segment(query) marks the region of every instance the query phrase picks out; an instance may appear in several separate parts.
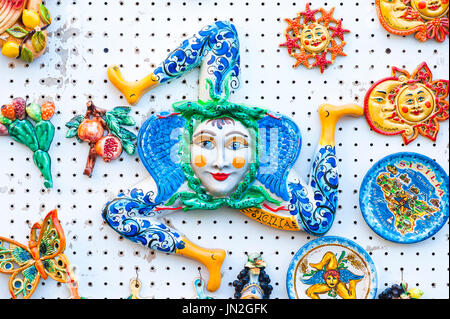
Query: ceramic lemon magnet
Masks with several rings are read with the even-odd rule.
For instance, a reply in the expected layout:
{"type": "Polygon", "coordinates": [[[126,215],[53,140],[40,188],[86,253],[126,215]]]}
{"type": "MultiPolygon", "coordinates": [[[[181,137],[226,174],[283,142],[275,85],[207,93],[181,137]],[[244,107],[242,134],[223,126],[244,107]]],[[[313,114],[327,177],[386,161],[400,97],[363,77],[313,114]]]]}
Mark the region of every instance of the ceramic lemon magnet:
{"type": "Polygon", "coordinates": [[[294,299],[374,299],[377,291],[377,275],[376,268],[368,253],[362,247],[350,240],[341,237],[327,236],[310,242],[301,248],[294,256],[289,266],[287,274],[287,289],[289,298],[294,299]]]}
{"type": "Polygon", "coordinates": [[[87,102],[87,111],[85,115],[77,115],[70,121],[65,124],[68,129],[66,134],[66,138],[71,138],[75,137],[81,142],[86,142],[90,144],[90,149],[84,175],[91,177],[95,164],[97,156],[100,156],[105,162],[109,162],[120,157],[124,149],[128,155],[133,155],[136,150],[136,146],[134,142],[136,135],[122,126],[134,126],[135,122],[133,118],[129,116],[130,108],[126,107],[117,107],[110,111],[107,111],[96,107],[92,101],[87,102]]]}
{"type": "Polygon", "coordinates": [[[286,42],[279,45],[287,48],[289,54],[297,60],[294,69],[302,65],[309,69],[316,67],[320,68],[322,74],[327,66],[333,64],[338,56],[347,56],[342,50],[346,44],[344,40],[344,35],[350,31],[342,27],[342,21],[334,18],[333,16],[335,8],[333,8],[328,12],[322,8],[314,10],[311,10],[308,3],[304,12],[298,13],[297,17],[293,19],[284,19],[288,23],[288,27],[285,32],[286,42]]]}
{"type": "Polygon", "coordinates": [[[14,98],[12,102],[1,107],[0,122],[0,136],[4,136],[9,135],[16,141],[28,147],[33,153],[33,160],[35,164],[41,172],[45,180],[43,185],[47,188],[52,188],[53,184],[51,170],[51,160],[48,152],[54,137],[55,131],[55,127],[50,121],[55,112],[55,107],[54,103],[48,101],[40,105],[33,103],[27,104],[25,100],[21,98],[14,98]]]}
{"type": "Polygon", "coordinates": [[[20,298],[27,299],[31,297],[37,288],[41,278],[45,280],[49,277],[61,283],[65,283],[69,284],[72,299],[80,299],[78,292],[78,286],[68,259],[64,254],[66,244],[64,232],[58,219],[56,209],[47,215],[43,221],[33,225],[27,246],[7,238],[0,237],[0,272],[10,276],[9,283],[9,289],[13,299],[20,298]]]}
{"type": "Polygon", "coordinates": [[[434,80],[431,71],[425,62],[417,67],[411,75],[408,71],[392,67],[391,77],[383,79],[375,83],[369,90],[365,98],[365,112],[366,118],[370,126],[374,131],[386,135],[401,135],[405,144],[409,144],[421,135],[435,141],[439,132],[439,122],[449,119],[449,103],[448,99],[449,89],[449,81],[440,79],[434,80]]]}
{"type": "Polygon", "coordinates": [[[397,153],[384,158],[374,165],[369,171],[363,180],[360,192],[360,206],[364,217],[369,226],[380,236],[390,241],[401,243],[413,243],[425,240],[438,232],[447,222],[449,215],[449,197],[448,193],[449,185],[448,176],[445,172],[436,162],[425,156],[414,153],[397,153]]]}
{"type": "Polygon", "coordinates": [[[375,4],[379,20],[383,27],[389,32],[397,35],[404,36],[415,34],[415,37],[422,42],[435,38],[439,42],[443,42],[448,35],[449,23],[448,15],[449,9],[449,0],[375,0],[375,4]]]}
{"type": "Polygon", "coordinates": [[[0,0],[0,45],[2,55],[7,57],[20,59],[25,62],[30,63],[35,59],[44,53],[47,43],[47,33],[46,29],[51,25],[51,16],[47,8],[43,5],[41,0],[0,0]]]}

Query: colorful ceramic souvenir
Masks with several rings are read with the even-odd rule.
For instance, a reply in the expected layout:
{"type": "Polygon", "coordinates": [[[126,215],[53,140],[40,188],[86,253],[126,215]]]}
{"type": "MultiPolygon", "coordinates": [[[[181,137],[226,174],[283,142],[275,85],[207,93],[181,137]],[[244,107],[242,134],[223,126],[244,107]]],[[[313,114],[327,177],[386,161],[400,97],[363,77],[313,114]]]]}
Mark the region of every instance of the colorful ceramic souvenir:
{"type": "Polygon", "coordinates": [[[210,299],[214,299],[214,298],[207,296],[205,292],[205,284],[202,278],[197,278],[196,280],[195,278],[194,285],[193,283],[196,299],[200,299],[205,300],[210,299]]]}
{"type": "Polygon", "coordinates": [[[0,46],[2,55],[10,58],[23,60],[25,62],[30,63],[43,54],[47,45],[47,29],[51,23],[51,17],[47,8],[42,4],[42,0],[0,0],[0,46]]]}
{"type": "Polygon", "coordinates": [[[55,127],[50,121],[55,112],[55,105],[51,102],[44,102],[41,106],[35,103],[30,103],[27,105],[25,100],[21,98],[14,98],[11,103],[1,107],[0,122],[0,135],[9,135],[16,141],[28,147],[33,153],[33,159],[35,164],[41,172],[45,180],[44,184],[46,188],[52,188],[53,184],[51,172],[51,160],[48,153],[55,134],[55,127]],[[33,126],[32,122],[36,123],[33,126]]]}
{"type": "Polygon", "coordinates": [[[238,275],[238,280],[233,281],[233,285],[235,288],[235,293],[234,297],[237,299],[269,299],[273,288],[270,284],[271,281],[265,270],[267,264],[262,259],[260,253],[255,253],[248,256],[248,260],[243,270],[238,275]]]}
{"type": "Polygon", "coordinates": [[[220,285],[220,269],[226,254],[224,250],[200,248],[167,224],[163,218],[164,214],[172,212],[198,210],[215,210],[224,207],[232,208],[261,223],[279,229],[293,231],[305,231],[316,236],[323,236],[332,226],[337,208],[338,180],[334,133],[337,121],[343,116],[349,115],[359,117],[363,115],[363,109],[357,105],[334,106],[326,104],[319,107],[319,115],[322,126],[322,134],[314,160],[309,183],[305,183],[292,169],[298,158],[301,147],[301,135],[298,126],[288,117],[258,107],[249,107],[228,101],[230,89],[237,87],[240,70],[239,43],[235,27],[231,23],[219,21],[203,30],[192,38],[182,43],[154,73],[161,79],[177,78],[201,63],[199,101],[180,101],[172,106],[174,110],[153,115],[142,126],[139,133],[137,145],[140,158],[152,177],[107,203],[103,211],[103,216],[107,224],[127,239],[166,253],[174,253],[195,259],[208,268],[210,276],[207,286],[209,291],[216,291],[220,285]]]}
{"type": "Polygon", "coordinates": [[[361,247],[353,241],[341,237],[327,236],[312,241],[303,246],[294,256],[289,266],[287,274],[287,291],[290,299],[374,299],[377,291],[377,274],[375,266],[368,253],[361,247]]]}
{"type": "Polygon", "coordinates": [[[139,299],[143,299],[140,295],[140,291],[142,286],[140,281],[137,278],[130,281],[130,296],[126,299],[131,299],[135,300],[139,299]]]}
{"type": "Polygon", "coordinates": [[[133,118],[129,115],[130,107],[117,107],[110,111],[107,111],[96,107],[92,101],[87,102],[87,111],[85,115],[78,115],[66,124],[67,130],[66,138],[71,138],[75,137],[81,142],[86,142],[90,144],[90,149],[84,175],[91,177],[97,157],[100,156],[105,162],[109,162],[120,157],[124,149],[128,155],[133,155],[136,150],[136,146],[134,142],[137,136],[122,126],[133,126],[136,124],[133,118]]]}
{"type": "Polygon", "coordinates": [[[292,19],[284,19],[288,24],[285,34],[286,41],[279,46],[286,47],[290,56],[296,59],[295,69],[301,65],[309,69],[316,67],[320,68],[322,74],[327,66],[333,64],[338,56],[347,56],[342,50],[346,44],[344,40],[344,34],[350,32],[342,27],[342,21],[333,17],[335,8],[334,7],[328,12],[322,8],[314,10],[310,10],[310,6],[307,2],[305,11],[298,13],[296,18],[292,19]],[[317,18],[317,13],[321,16],[317,18]]]}
{"type": "Polygon", "coordinates": [[[375,4],[378,17],[383,27],[389,32],[397,35],[404,36],[415,34],[416,39],[423,42],[433,38],[439,42],[443,42],[448,35],[449,31],[449,20],[448,16],[449,8],[449,0],[375,0],[375,4]]]}
{"type": "Polygon", "coordinates": [[[391,77],[383,79],[375,83],[369,90],[365,98],[365,115],[370,126],[374,131],[386,135],[401,135],[405,144],[409,144],[421,135],[435,141],[439,131],[439,122],[449,119],[449,103],[448,99],[449,89],[449,81],[439,79],[434,81],[432,73],[424,61],[412,74],[392,66],[392,73],[391,77]]]}
{"type": "Polygon", "coordinates": [[[390,287],[386,289],[381,293],[379,294],[378,299],[419,299],[423,296],[424,292],[421,290],[417,288],[413,288],[408,290],[408,284],[403,282],[399,285],[395,284],[390,287]]]}
{"type": "Polygon", "coordinates": [[[49,277],[61,283],[68,283],[73,299],[79,299],[77,284],[70,264],[68,258],[63,254],[66,247],[66,242],[64,232],[57,217],[57,211],[55,210],[47,215],[43,221],[33,225],[29,239],[28,246],[19,243],[8,238],[0,237],[0,273],[2,273],[10,275],[9,284],[9,289],[13,299],[20,298],[28,299],[32,296],[36,289],[41,278],[45,280],[49,277]]]}
{"type": "Polygon", "coordinates": [[[360,192],[360,206],[364,217],[369,226],[380,236],[387,240],[400,243],[413,243],[422,241],[434,235],[447,223],[449,216],[449,184],[448,177],[443,168],[430,158],[416,153],[398,153],[383,158],[371,168],[363,180],[360,192]]]}

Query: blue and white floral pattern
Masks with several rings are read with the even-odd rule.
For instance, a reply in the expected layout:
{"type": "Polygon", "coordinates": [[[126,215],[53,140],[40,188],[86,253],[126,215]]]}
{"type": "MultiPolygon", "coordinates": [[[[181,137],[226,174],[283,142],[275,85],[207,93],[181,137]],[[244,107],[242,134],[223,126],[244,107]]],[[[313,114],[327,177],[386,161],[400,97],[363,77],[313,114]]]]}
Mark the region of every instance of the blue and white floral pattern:
{"type": "Polygon", "coordinates": [[[300,183],[290,183],[289,185],[291,192],[290,210],[292,215],[297,215],[299,223],[303,226],[304,230],[316,236],[322,236],[329,231],[333,223],[337,207],[338,175],[335,147],[327,145],[320,148],[313,163],[309,188],[300,183]]]}
{"type": "Polygon", "coordinates": [[[177,249],[184,249],[184,244],[180,234],[166,225],[158,221],[158,212],[155,212],[156,205],[152,200],[153,192],[145,193],[142,190],[134,189],[128,195],[122,194],[117,198],[107,204],[103,211],[103,217],[107,224],[122,236],[134,242],[139,243],[149,248],[168,253],[175,253],[177,249]]]}
{"type": "Polygon", "coordinates": [[[218,21],[211,25],[206,27],[191,38],[186,40],[174,51],[165,60],[154,72],[159,82],[162,83],[178,78],[202,63],[207,72],[208,77],[214,85],[214,92],[216,96],[223,96],[226,91],[225,85],[229,85],[233,90],[239,87],[240,64],[239,41],[237,31],[233,24],[225,21],[218,21]]]}

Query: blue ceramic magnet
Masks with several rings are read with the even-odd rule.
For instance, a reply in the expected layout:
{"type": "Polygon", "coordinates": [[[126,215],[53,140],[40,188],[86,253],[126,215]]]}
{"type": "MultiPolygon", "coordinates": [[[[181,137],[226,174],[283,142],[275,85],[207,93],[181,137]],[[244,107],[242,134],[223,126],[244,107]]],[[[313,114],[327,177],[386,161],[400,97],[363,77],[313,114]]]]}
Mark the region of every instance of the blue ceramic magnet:
{"type": "Polygon", "coordinates": [[[287,273],[287,291],[290,299],[374,299],[377,292],[377,274],[375,265],[367,252],[360,246],[354,242],[345,238],[333,236],[326,236],[312,241],[303,246],[294,256],[289,266],[287,273]]]}
{"type": "Polygon", "coordinates": [[[414,243],[422,241],[436,234],[446,223],[449,217],[449,181],[448,176],[441,166],[431,159],[420,154],[407,152],[393,154],[382,159],[371,168],[363,180],[360,192],[360,207],[365,220],[375,233],[387,240],[399,243],[414,243]]]}

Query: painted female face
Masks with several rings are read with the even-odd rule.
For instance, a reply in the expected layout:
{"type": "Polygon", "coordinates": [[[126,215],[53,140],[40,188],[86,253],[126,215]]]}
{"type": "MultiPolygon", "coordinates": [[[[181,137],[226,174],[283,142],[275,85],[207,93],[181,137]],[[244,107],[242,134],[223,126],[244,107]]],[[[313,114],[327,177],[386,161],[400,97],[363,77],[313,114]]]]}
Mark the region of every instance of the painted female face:
{"type": "Polygon", "coordinates": [[[228,118],[209,120],[198,125],[194,131],[191,146],[191,166],[196,176],[209,193],[216,197],[226,197],[233,193],[248,173],[252,156],[252,138],[249,130],[238,121],[228,118]]]}
{"type": "Polygon", "coordinates": [[[339,279],[335,276],[334,276],[331,274],[330,274],[325,278],[327,286],[331,288],[333,288],[339,283],[339,279]]]}
{"type": "Polygon", "coordinates": [[[399,93],[397,97],[397,101],[398,113],[401,117],[410,122],[419,122],[424,120],[431,115],[433,111],[435,106],[435,102],[432,93],[425,86],[421,84],[415,85],[409,85],[404,87],[399,93]]]}
{"type": "Polygon", "coordinates": [[[448,12],[449,6],[449,0],[412,0],[412,6],[426,19],[431,19],[438,18],[442,16],[448,12]]]}
{"type": "Polygon", "coordinates": [[[388,25],[393,28],[399,30],[408,30],[422,24],[422,21],[418,21],[413,19],[408,19],[408,9],[411,10],[402,0],[380,0],[380,8],[383,18],[388,25]]]}
{"type": "Polygon", "coordinates": [[[331,39],[328,30],[324,26],[320,24],[315,24],[313,23],[304,28],[300,36],[301,42],[305,49],[307,51],[311,53],[319,53],[324,51],[328,45],[331,39]]]}

